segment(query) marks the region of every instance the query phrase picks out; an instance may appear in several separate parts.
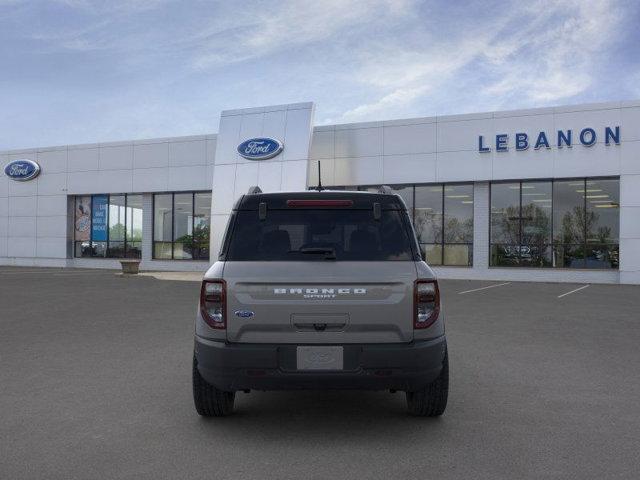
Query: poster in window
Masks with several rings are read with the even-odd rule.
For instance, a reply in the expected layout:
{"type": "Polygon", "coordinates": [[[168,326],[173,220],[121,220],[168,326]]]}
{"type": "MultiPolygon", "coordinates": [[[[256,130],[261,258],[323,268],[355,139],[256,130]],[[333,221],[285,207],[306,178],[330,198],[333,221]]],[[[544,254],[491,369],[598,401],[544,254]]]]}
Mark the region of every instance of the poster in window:
{"type": "Polygon", "coordinates": [[[102,242],[107,241],[107,219],[108,197],[107,195],[93,195],[92,210],[92,238],[93,242],[102,242]]]}
{"type": "Polygon", "coordinates": [[[89,196],[76,197],[75,222],[75,232],[74,237],[76,241],[90,241],[91,219],[90,215],[91,211],[91,197],[89,196]]]}

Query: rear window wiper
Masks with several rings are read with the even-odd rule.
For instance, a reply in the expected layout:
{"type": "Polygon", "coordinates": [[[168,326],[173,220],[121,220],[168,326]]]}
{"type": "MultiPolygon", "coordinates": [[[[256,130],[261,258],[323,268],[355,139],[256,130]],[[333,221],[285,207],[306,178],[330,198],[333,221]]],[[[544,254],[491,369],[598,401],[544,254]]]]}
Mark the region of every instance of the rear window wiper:
{"type": "Polygon", "coordinates": [[[305,254],[324,254],[326,259],[336,259],[336,253],[334,248],[324,247],[306,247],[298,249],[291,252],[297,252],[305,254]]]}

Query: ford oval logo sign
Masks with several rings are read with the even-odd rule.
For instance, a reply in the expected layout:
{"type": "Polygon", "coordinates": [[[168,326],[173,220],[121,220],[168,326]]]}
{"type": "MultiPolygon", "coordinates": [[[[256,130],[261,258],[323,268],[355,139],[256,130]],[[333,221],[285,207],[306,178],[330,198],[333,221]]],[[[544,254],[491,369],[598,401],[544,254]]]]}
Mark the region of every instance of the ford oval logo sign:
{"type": "Polygon", "coordinates": [[[27,181],[37,177],[41,170],[39,164],[31,160],[25,159],[13,161],[6,165],[4,171],[7,176],[13,180],[20,181],[27,181]]]}
{"type": "Polygon", "coordinates": [[[278,140],[270,138],[252,138],[241,143],[237,148],[238,153],[244,158],[252,160],[262,160],[274,157],[280,153],[283,149],[283,144],[278,140]]]}
{"type": "Polygon", "coordinates": [[[241,318],[249,318],[254,316],[254,312],[253,311],[243,310],[239,310],[234,312],[235,315],[241,318]]]}

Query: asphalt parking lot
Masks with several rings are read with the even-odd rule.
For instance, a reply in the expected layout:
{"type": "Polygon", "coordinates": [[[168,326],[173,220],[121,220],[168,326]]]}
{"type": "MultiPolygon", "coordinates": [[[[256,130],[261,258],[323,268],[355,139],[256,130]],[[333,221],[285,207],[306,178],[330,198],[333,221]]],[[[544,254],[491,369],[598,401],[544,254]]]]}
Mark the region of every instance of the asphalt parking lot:
{"type": "Polygon", "coordinates": [[[629,479],[640,476],[640,286],[441,281],[447,320],[451,375],[449,407],[440,419],[412,418],[405,413],[404,395],[378,392],[255,392],[238,394],[235,415],[224,419],[201,419],[194,411],[191,393],[192,324],[199,289],[195,282],[158,280],[150,277],[123,277],[109,271],[69,270],[0,267],[0,479],[48,479],[309,478],[318,479],[423,478],[522,479],[526,478],[629,479]]]}

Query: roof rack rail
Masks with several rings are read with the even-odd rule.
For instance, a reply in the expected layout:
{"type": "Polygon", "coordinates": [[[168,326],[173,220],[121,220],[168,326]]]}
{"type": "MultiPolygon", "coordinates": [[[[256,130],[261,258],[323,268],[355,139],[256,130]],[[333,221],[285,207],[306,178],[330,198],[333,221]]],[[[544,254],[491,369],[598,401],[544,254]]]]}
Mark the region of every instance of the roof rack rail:
{"type": "Polygon", "coordinates": [[[378,193],[383,194],[394,194],[394,192],[390,186],[386,185],[381,185],[378,189],[378,193]]]}
{"type": "Polygon", "coordinates": [[[253,186],[249,188],[248,193],[249,194],[258,194],[263,193],[259,186],[253,186]]]}

